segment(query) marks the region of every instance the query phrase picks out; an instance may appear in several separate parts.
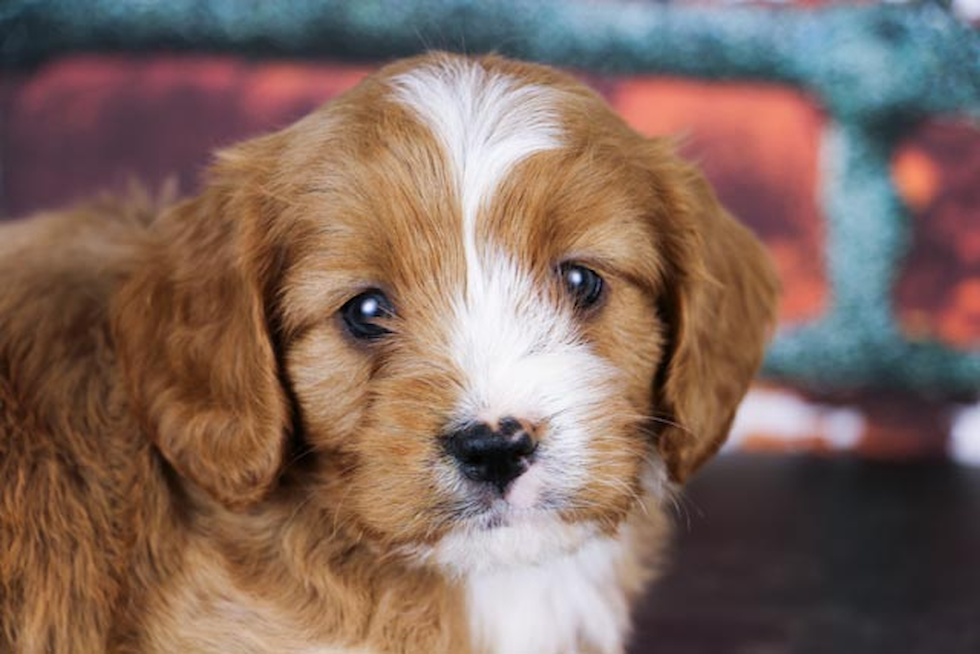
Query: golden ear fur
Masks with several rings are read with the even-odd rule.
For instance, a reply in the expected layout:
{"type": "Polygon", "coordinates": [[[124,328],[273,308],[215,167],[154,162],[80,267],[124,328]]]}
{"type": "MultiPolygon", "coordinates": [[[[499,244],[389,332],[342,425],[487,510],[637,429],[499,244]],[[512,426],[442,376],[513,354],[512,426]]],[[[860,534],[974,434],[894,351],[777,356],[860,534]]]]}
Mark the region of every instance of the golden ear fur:
{"type": "Polygon", "coordinates": [[[215,170],[209,187],[197,198],[184,202],[160,216],[151,229],[145,257],[114,302],[114,332],[132,398],[143,416],[159,450],[175,469],[230,507],[243,506],[260,499],[275,482],[283,459],[288,414],[287,403],[278,376],[276,358],[267,321],[265,296],[273,258],[263,220],[257,171],[244,168],[243,162],[260,160],[256,151],[246,156],[227,155],[215,170]]]}
{"type": "Polygon", "coordinates": [[[667,144],[653,143],[655,171],[668,215],[661,218],[667,224],[663,234],[668,271],[662,307],[670,329],[670,350],[657,384],[657,410],[670,416],[674,423],[659,432],[658,448],[673,481],[682,482],[723,444],[738,406],[761,363],[765,346],[774,325],[779,285],[767,252],[754,235],[724,210],[698,168],[678,161],[667,144]]]}

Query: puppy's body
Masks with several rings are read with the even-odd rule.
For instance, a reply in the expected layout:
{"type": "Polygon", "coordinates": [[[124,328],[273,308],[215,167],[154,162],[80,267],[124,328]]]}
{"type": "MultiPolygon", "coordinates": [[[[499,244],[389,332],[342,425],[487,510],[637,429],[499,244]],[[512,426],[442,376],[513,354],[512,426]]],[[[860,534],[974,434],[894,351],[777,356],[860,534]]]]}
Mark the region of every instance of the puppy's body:
{"type": "Polygon", "coordinates": [[[201,196],[161,210],[105,202],[4,227],[0,233],[0,529],[0,651],[535,653],[623,652],[631,602],[651,575],[667,530],[660,505],[666,494],[717,448],[757,364],[773,309],[774,282],[757,242],[722,211],[695,170],[675,158],[667,146],[633,135],[594,94],[555,71],[494,58],[478,60],[432,55],[394,65],[293,127],[225,152],[201,196]]]}
{"type": "Polygon", "coordinates": [[[4,281],[0,302],[0,503],[0,642],[2,651],[99,651],[104,649],[132,585],[147,568],[148,548],[158,549],[157,563],[168,568],[176,559],[178,538],[149,542],[141,540],[156,531],[173,532],[174,513],[165,481],[150,444],[132,412],[122,383],[110,332],[108,306],[138,247],[147,215],[108,203],[5,227],[0,230],[0,273],[4,281]]]}

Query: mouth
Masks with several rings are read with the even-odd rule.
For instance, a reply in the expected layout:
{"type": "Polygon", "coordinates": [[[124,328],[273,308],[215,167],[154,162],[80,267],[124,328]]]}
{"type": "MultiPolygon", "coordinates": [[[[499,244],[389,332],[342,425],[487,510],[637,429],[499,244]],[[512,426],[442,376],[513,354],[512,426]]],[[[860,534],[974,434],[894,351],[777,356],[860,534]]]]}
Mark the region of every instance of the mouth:
{"type": "Polygon", "coordinates": [[[460,519],[473,529],[488,530],[510,525],[545,515],[554,515],[561,509],[559,498],[547,490],[542,466],[536,463],[531,465],[524,473],[512,481],[503,489],[484,483],[468,482],[467,498],[459,514],[460,519]]]}
{"type": "Polygon", "coordinates": [[[575,552],[585,543],[602,534],[602,524],[591,519],[572,518],[567,512],[575,503],[573,489],[562,475],[563,471],[549,466],[547,460],[539,459],[531,464],[526,472],[501,489],[494,484],[467,479],[461,473],[455,476],[453,488],[456,500],[443,507],[440,534],[437,538],[421,543],[406,544],[401,551],[414,563],[433,567],[453,578],[479,573],[537,564],[575,552]]]}
{"type": "Polygon", "coordinates": [[[480,531],[487,531],[532,522],[544,516],[554,516],[557,512],[556,508],[541,506],[526,508],[519,508],[499,497],[477,507],[469,507],[467,512],[459,519],[459,524],[464,525],[469,529],[480,531]]]}
{"type": "Polygon", "coordinates": [[[404,552],[417,562],[434,566],[452,577],[460,577],[472,573],[486,572],[519,566],[536,565],[576,551],[584,544],[601,533],[600,525],[592,522],[566,522],[555,509],[540,507],[520,510],[499,497],[479,512],[456,521],[450,531],[434,543],[406,548],[404,552]]]}

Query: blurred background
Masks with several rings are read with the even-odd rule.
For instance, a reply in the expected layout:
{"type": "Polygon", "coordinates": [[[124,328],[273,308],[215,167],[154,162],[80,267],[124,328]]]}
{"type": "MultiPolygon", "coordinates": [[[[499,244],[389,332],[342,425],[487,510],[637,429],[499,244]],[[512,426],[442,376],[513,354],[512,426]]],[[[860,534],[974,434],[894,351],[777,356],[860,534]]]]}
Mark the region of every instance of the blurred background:
{"type": "Polygon", "coordinates": [[[680,505],[676,565],[640,612],[634,652],[980,652],[980,227],[980,1],[838,3],[810,0],[772,2],[435,0],[350,2],[230,0],[5,0],[0,9],[0,219],[11,219],[127,185],[134,177],[155,188],[176,177],[182,193],[193,193],[214,149],[287,124],[347,89],[387,60],[433,48],[479,53],[491,51],[565,67],[598,90],[635,129],[647,135],[681,135],[686,155],[700,162],[724,203],[768,244],[785,285],[779,330],[760,379],[742,407],[724,456],[705,468],[680,505]]]}

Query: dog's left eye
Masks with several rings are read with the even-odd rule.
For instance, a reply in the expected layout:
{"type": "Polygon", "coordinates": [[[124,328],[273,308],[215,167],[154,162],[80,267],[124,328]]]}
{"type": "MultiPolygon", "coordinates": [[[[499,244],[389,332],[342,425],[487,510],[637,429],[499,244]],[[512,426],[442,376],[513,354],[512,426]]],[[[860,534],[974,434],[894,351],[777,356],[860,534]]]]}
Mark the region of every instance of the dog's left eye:
{"type": "Polygon", "coordinates": [[[341,309],[341,315],[345,325],[350,334],[356,338],[364,340],[375,340],[392,332],[380,323],[387,318],[391,318],[394,314],[393,305],[384,293],[376,289],[372,289],[356,296],[347,302],[341,309]]]}
{"type": "Polygon", "coordinates": [[[564,286],[574,300],[576,307],[583,309],[587,309],[597,304],[602,296],[604,288],[603,279],[594,271],[579,264],[567,263],[560,266],[560,272],[564,286]]]}

